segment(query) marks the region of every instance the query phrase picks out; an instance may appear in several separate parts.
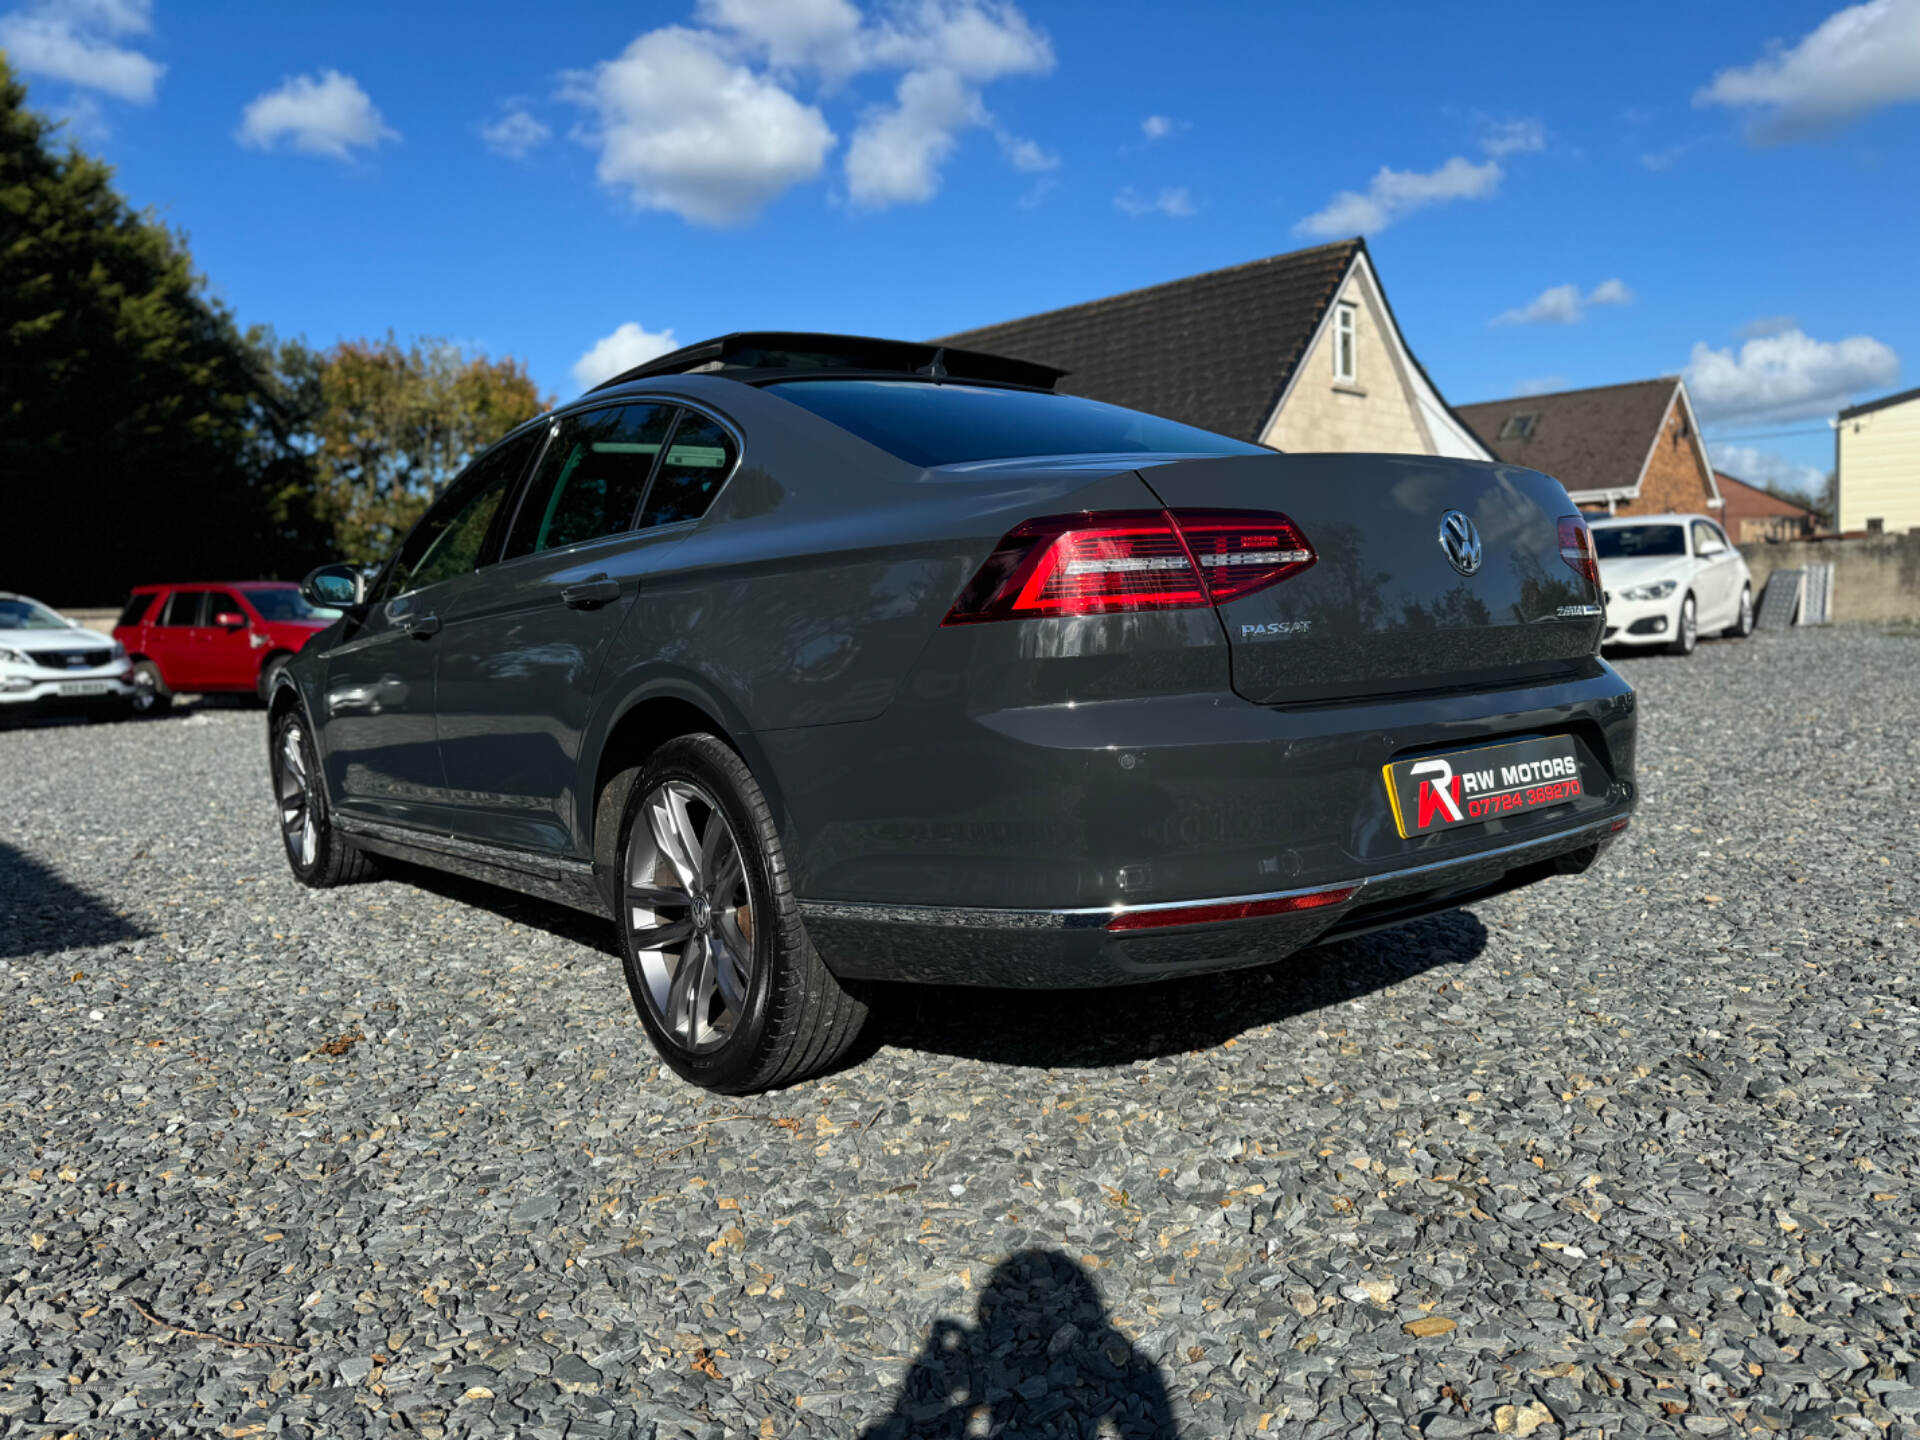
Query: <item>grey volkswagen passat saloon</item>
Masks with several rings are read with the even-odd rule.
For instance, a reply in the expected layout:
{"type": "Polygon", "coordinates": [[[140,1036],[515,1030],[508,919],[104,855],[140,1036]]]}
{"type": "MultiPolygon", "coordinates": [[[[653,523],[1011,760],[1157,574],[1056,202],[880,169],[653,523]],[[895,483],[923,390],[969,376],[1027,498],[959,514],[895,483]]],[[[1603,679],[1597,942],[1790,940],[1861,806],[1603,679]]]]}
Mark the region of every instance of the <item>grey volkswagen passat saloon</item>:
{"type": "Polygon", "coordinates": [[[910,980],[1046,987],[1109,985],[1250,965],[1591,865],[1633,808],[1634,692],[1596,655],[1603,619],[1589,532],[1558,482],[1515,466],[1416,456],[1287,454],[1053,390],[1061,372],[1027,362],[925,345],[822,335],[737,333],[643,365],[506,436],[450,483],[377,576],[327,565],[306,580],[310,600],[346,611],[281,673],[271,698],[270,759],[288,857],[301,882],[335,886],[389,855],[486,879],[616,919],[634,1004],[666,1063],[697,1084],[736,1093],[789,1083],[835,1063],[860,1030],[872,981],[910,980]]]}

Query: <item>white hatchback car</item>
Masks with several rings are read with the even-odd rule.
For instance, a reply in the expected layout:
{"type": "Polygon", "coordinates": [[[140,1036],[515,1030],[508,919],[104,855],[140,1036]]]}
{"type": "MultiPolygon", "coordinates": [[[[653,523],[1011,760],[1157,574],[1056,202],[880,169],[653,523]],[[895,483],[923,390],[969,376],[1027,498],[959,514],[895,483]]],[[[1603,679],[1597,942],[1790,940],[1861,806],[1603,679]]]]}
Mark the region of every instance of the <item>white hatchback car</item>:
{"type": "Polygon", "coordinates": [[[130,714],[135,692],[128,679],[128,661],[124,648],[105,635],[83,628],[32,598],[0,591],[0,716],[47,709],[83,710],[101,716],[130,714]]]}
{"type": "Polygon", "coordinates": [[[1606,604],[1603,644],[1626,646],[1664,646],[1672,654],[1690,654],[1701,632],[1739,638],[1751,634],[1754,626],[1754,601],[1751,574],[1743,558],[1715,521],[1696,515],[1666,514],[1646,516],[1596,518],[1590,522],[1606,604]]]}

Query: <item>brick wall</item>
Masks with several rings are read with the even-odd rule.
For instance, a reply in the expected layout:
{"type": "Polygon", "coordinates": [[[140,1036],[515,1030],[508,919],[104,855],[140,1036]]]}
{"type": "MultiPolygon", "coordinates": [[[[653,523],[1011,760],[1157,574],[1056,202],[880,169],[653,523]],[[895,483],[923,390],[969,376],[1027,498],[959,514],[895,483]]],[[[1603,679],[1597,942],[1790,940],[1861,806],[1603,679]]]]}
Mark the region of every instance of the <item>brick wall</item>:
{"type": "Polygon", "coordinates": [[[1615,514],[1695,513],[1714,517],[1718,513],[1708,506],[1713,497],[1709,471],[1701,455],[1697,438],[1687,433],[1686,413],[1677,401],[1670,408],[1642,479],[1639,498],[1617,504],[1615,514]]]}

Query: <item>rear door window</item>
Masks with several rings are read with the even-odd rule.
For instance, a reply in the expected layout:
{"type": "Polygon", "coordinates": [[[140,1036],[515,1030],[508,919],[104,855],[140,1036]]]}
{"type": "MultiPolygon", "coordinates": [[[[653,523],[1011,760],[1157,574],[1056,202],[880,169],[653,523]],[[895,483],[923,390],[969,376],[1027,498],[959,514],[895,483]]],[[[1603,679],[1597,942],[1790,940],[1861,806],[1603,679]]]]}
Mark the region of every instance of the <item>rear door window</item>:
{"type": "Polygon", "coordinates": [[[192,627],[203,623],[205,592],[193,591],[175,591],[168,598],[156,622],[162,627],[192,627]]]}
{"type": "Polygon", "coordinates": [[[686,410],[681,415],[647,495],[641,522],[643,528],[696,519],[703,515],[732,469],[737,453],[731,435],[716,421],[696,411],[686,410]]]}
{"type": "Polygon", "coordinates": [[[521,502],[503,551],[503,559],[550,550],[630,530],[672,423],[674,407],[666,405],[631,405],[597,409],[563,417],[521,502]]]}

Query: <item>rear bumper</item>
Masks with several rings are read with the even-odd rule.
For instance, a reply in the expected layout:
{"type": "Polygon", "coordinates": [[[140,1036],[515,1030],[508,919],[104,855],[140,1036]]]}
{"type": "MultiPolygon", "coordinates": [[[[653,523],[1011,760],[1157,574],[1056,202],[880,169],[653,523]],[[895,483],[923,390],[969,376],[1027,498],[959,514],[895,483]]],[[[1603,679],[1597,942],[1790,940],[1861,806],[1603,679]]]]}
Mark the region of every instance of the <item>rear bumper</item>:
{"type": "MultiPolygon", "coordinates": [[[[1116,917],[1156,906],[1038,910],[886,905],[825,901],[800,902],[810,936],[838,976],[851,979],[1037,988],[1072,988],[1125,984],[1271,963],[1311,945],[1355,936],[1490,896],[1557,874],[1579,873],[1592,865],[1626,821],[1624,807],[1619,815],[1443,861],[1398,867],[1351,880],[1352,895],[1339,903],[1253,920],[1169,926],[1154,930],[1113,932],[1105,927],[1116,917]]],[[[1188,902],[1198,904],[1286,898],[1301,891],[1188,902]]]]}

